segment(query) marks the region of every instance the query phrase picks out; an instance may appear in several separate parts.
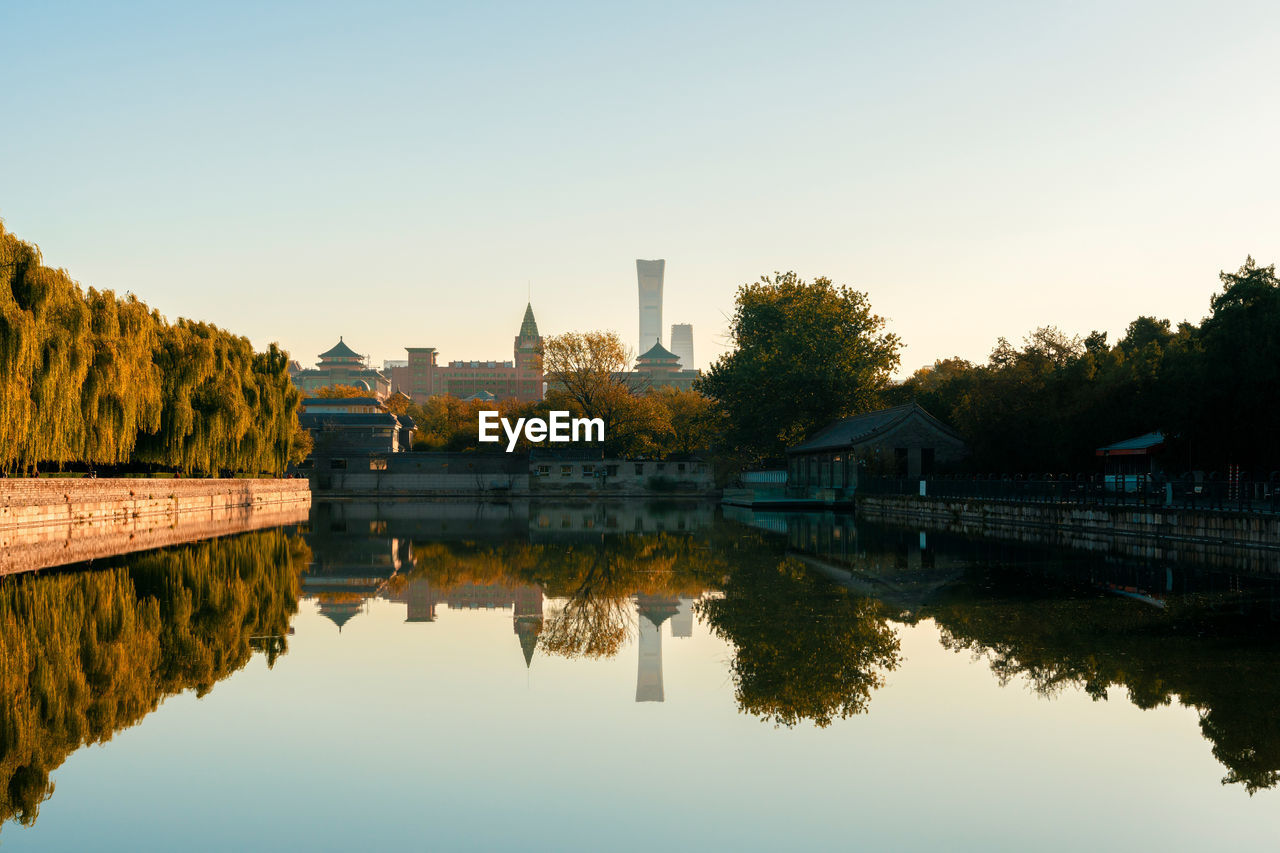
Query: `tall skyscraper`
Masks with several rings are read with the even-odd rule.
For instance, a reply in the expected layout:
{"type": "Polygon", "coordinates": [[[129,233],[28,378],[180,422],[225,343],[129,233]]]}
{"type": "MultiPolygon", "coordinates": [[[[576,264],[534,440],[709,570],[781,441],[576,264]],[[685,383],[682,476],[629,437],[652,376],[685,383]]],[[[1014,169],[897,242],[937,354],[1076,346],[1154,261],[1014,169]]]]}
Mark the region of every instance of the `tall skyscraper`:
{"type": "Polygon", "coordinates": [[[673,324],[671,328],[670,341],[670,351],[679,357],[681,368],[687,370],[695,369],[693,339],[693,328],[691,324],[673,324]]]}
{"type": "Polygon", "coordinates": [[[656,343],[661,343],[663,282],[665,267],[665,260],[636,260],[638,279],[639,305],[639,336],[637,354],[645,353],[656,343]]]}

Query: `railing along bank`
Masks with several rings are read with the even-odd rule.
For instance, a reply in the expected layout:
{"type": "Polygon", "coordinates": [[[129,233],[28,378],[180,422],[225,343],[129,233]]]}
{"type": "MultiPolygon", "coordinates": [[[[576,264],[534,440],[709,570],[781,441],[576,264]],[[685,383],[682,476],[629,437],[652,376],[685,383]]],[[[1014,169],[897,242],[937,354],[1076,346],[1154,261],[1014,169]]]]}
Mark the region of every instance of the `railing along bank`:
{"type": "Polygon", "coordinates": [[[1082,475],[1077,478],[932,478],[918,479],[861,477],[856,491],[866,495],[903,495],[1012,502],[1078,505],[1154,507],[1166,507],[1199,510],[1280,513],[1280,481],[1159,480],[1139,475],[1096,477],[1082,475]]]}

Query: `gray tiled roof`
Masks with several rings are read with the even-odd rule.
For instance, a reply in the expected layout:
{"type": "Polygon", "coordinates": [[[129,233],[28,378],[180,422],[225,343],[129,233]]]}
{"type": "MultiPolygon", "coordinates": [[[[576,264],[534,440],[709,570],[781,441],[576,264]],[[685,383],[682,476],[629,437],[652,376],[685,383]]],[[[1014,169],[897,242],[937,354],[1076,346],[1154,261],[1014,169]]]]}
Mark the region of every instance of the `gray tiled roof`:
{"type": "Polygon", "coordinates": [[[953,437],[959,438],[952,429],[936,419],[915,402],[840,419],[824,427],[802,442],[788,449],[788,453],[844,448],[865,442],[895,427],[913,415],[918,413],[941,431],[953,437]]]}

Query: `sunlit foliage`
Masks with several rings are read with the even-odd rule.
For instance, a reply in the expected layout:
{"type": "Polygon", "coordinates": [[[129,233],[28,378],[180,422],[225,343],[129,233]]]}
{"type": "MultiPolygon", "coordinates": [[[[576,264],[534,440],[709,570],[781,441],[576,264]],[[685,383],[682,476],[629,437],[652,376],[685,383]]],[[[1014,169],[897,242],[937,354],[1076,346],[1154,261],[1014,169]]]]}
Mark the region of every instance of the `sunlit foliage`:
{"type": "Polygon", "coordinates": [[[305,454],[297,418],[300,395],[289,380],[287,355],[273,344],[266,352],[255,353],[249,341],[207,324],[183,320],[172,324],[131,295],[121,298],[109,291],[84,290],[63,270],[44,267],[38,249],[0,228],[0,471],[7,473],[69,463],[109,466],[145,463],[186,473],[248,472],[277,474],[305,454]]]}

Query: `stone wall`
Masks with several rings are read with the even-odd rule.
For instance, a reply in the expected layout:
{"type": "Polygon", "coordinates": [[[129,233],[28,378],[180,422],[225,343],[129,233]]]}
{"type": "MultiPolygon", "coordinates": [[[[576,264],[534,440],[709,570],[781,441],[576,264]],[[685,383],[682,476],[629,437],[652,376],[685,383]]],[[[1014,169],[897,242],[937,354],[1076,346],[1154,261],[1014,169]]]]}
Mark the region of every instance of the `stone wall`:
{"type": "Polygon", "coordinates": [[[1198,511],[1175,508],[1111,507],[1005,502],[892,495],[861,495],[857,501],[858,516],[893,524],[919,524],[930,529],[1013,542],[1048,545],[1132,558],[1189,561],[1213,566],[1234,565],[1242,570],[1271,574],[1280,569],[1280,515],[1198,511]]]}
{"type": "Polygon", "coordinates": [[[0,575],[86,561],[261,528],[306,521],[311,495],[305,480],[173,479],[11,479],[0,479],[0,575]]]}
{"type": "Polygon", "coordinates": [[[319,458],[306,470],[317,498],[463,497],[504,499],[513,496],[559,495],[569,497],[584,495],[623,497],[675,495],[707,495],[717,493],[710,464],[686,460],[627,460],[560,457],[542,457],[532,460],[525,454],[432,453],[419,452],[378,455],[350,455],[334,459],[319,458]]]}

